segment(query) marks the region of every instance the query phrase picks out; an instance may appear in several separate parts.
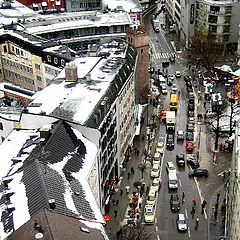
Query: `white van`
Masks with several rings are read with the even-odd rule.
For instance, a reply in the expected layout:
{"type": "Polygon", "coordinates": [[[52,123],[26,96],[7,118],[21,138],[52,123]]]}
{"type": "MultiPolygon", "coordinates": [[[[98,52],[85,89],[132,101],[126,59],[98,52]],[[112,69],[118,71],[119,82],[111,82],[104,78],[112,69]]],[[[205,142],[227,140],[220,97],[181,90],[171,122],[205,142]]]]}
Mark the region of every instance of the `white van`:
{"type": "Polygon", "coordinates": [[[168,177],[169,179],[168,178],[169,189],[177,189],[178,187],[178,178],[176,173],[169,173],[168,177]]]}

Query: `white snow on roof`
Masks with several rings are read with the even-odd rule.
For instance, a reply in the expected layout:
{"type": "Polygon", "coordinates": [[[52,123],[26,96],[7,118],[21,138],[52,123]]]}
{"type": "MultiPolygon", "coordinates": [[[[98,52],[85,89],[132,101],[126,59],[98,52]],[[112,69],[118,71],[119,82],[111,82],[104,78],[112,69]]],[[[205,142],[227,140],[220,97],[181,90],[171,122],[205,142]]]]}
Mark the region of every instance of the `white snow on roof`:
{"type": "MultiPolygon", "coordinates": [[[[8,173],[11,168],[11,172],[14,172],[16,168],[21,166],[23,162],[16,163],[12,168],[12,159],[16,157],[30,135],[36,135],[36,130],[24,130],[18,131],[14,130],[5,140],[0,146],[1,163],[0,174],[0,179],[4,178],[8,173]]],[[[30,219],[28,211],[26,194],[25,192],[25,188],[21,181],[22,177],[22,173],[15,173],[12,181],[8,185],[10,191],[15,193],[10,197],[11,201],[11,206],[16,208],[13,212],[13,216],[14,224],[15,229],[19,228],[21,225],[30,219]]],[[[1,236],[4,240],[6,234],[3,229],[2,221],[0,223],[0,230],[1,236]]],[[[29,154],[25,154],[22,156],[16,158],[19,160],[24,160],[29,154]]]]}
{"type": "Polygon", "coordinates": [[[71,29],[75,28],[98,27],[102,26],[125,25],[130,25],[131,21],[130,16],[126,13],[114,13],[110,12],[105,14],[97,12],[83,12],[79,13],[61,13],[57,15],[48,15],[42,16],[40,20],[39,18],[34,21],[27,20],[26,23],[23,23],[27,30],[29,32],[33,34],[40,34],[53,31],[57,31],[71,29]]]}
{"type": "Polygon", "coordinates": [[[103,4],[106,8],[106,5],[109,9],[114,10],[118,7],[122,7],[123,9],[124,10],[129,13],[132,12],[141,12],[142,10],[142,8],[140,2],[137,0],[103,0],[103,4]]]}

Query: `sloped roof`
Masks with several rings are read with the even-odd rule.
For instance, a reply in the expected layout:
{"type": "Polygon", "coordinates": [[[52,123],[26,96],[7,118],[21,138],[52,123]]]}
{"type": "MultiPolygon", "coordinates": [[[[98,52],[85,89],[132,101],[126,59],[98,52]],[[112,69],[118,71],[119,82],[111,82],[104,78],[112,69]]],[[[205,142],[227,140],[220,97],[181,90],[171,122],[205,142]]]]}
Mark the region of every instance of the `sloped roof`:
{"type": "Polygon", "coordinates": [[[35,215],[32,218],[16,231],[11,234],[7,239],[10,240],[19,240],[34,239],[34,236],[38,233],[42,233],[45,240],[49,239],[54,240],[74,240],[79,239],[84,240],[93,239],[100,240],[104,240],[104,233],[101,233],[101,225],[97,223],[91,227],[88,226],[88,221],[84,220],[80,220],[79,218],[67,216],[67,215],[59,213],[55,211],[44,209],[39,212],[35,215]],[[80,229],[85,228],[90,232],[85,232],[80,229]]]}
{"type": "Polygon", "coordinates": [[[49,200],[54,199],[55,203],[54,210],[61,213],[75,217],[79,217],[104,223],[103,218],[87,181],[87,177],[96,158],[97,147],[82,136],[80,132],[73,128],[65,122],[59,121],[51,125],[50,135],[45,143],[40,141],[41,137],[38,131],[13,131],[0,147],[1,158],[3,165],[0,171],[0,176],[2,179],[0,187],[0,207],[2,211],[0,217],[1,221],[0,228],[1,237],[5,237],[21,226],[33,216],[43,209],[50,207],[49,200]],[[8,155],[1,152],[7,151],[12,148],[13,153],[8,155]]]}

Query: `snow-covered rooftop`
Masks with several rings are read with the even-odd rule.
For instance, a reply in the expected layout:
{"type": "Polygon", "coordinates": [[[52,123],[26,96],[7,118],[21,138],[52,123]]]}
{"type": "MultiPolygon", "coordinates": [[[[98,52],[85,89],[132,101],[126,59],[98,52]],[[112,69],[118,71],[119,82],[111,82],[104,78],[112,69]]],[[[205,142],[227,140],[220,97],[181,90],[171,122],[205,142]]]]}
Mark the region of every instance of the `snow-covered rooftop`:
{"type": "MultiPolygon", "coordinates": [[[[1,185],[0,197],[3,201],[0,206],[1,209],[0,214],[0,238],[3,239],[9,235],[12,231],[17,229],[29,220],[32,215],[39,209],[46,208],[46,202],[49,197],[55,199],[56,203],[56,211],[75,216],[84,218],[93,214],[95,220],[99,222],[104,222],[103,218],[87,180],[92,167],[96,160],[96,155],[98,150],[96,146],[82,135],[78,130],[74,129],[65,123],[56,122],[53,133],[53,137],[50,138],[45,148],[46,153],[41,153],[40,134],[38,130],[14,130],[3,143],[0,147],[1,160],[0,177],[0,187],[1,185]],[[70,135],[73,134],[80,145],[74,148],[70,135]],[[74,165],[72,172],[69,170],[74,162],[82,163],[78,166],[74,165]],[[10,202],[3,202],[7,193],[10,197],[10,202]],[[77,186],[81,189],[78,193],[79,197],[74,194],[77,186]],[[37,188],[36,183],[39,184],[37,192],[41,193],[41,197],[33,190],[37,188]],[[72,177],[74,184],[72,185],[67,176],[72,177]],[[7,208],[12,210],[12,214],[8,213],[7,208]],[[64,144],[59,144],[61,137],[64,144]],[[32,204],[37,201],[38,207],[32,204]],[[7,187],[3,188],[4,183],[7,183],[7,187]],[[44,188],[39,186],[46,184],[44,188]],[[56,188],[56,179],[58,185],[56,188]],[[59,150],[55,149],[59,146],[59,150]],[[36,155],[37,151],[40,155],[36,155]]],[[[94,220],[91,217],[86,219],[94,220]]]]}
{"type": "Polygon", "coordinates": [[[57,15],[51,14],[53,15],[47,15],[36,18],[29,19],[24,23],[22,23],[28,32],[34,34],[41,34],[53,31],[58,31],[77,28],[96,27],[104,26],[123,25],[130,25],[132,22],[128,13],[124,12],[118,13],[110,12],[106,13],[94,12],[88,11],[90,12],[70,13],[61,13],[57,15]]]}
{"type": "Polygon", "coordinates": [[[139,1],[140,0],[103,0],[103,5],[106,9],[106,6],[108,9],[115,10],[119,7],[122,7],[123,10],[129,13],[132,12],[142,12],[142,7],[139,1]]]}
{"type": "Polygon", "coordinates": [[[120,44],[113,40],[110,41],[111,48],[107,44],[102,46],[100,53],[108,53],[109,57],[81,57],[75,58],[74,63],[77,67],[78,80],[75,83],[71,82],[65,81],[65,69],[61,72],[51,84],[41,91],[35,94],[33,102],[28,107],[28,113],[39,114],[44,113],[49,116],[53,116],[58,118],[65,119],[72,122],[78,123],[83,125],[90,116],[96,106],[102,99],[106,93],[116,75],[117,75],[120,69],[126,61],[126,52],[128,44],[122,40],[120,44]],[[118,44],[115,47],[114,44],[118,44]]]}

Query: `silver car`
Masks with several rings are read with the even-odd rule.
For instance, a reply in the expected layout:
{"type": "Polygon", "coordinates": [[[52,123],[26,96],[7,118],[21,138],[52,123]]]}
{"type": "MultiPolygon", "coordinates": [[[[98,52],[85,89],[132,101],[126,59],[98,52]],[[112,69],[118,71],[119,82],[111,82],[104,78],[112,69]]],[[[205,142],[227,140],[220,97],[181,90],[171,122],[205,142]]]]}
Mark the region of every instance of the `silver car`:
{"type": "Polygon", "coordinates": [[[188,227],[187,225],[186,218],[184,214],[178,214],[177,217],[177,227],[179,231],[186,231],[188,227]]]}

